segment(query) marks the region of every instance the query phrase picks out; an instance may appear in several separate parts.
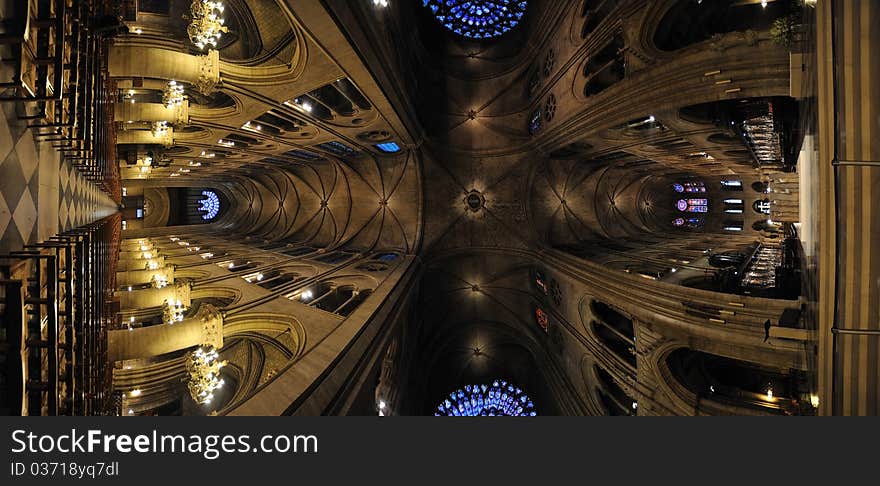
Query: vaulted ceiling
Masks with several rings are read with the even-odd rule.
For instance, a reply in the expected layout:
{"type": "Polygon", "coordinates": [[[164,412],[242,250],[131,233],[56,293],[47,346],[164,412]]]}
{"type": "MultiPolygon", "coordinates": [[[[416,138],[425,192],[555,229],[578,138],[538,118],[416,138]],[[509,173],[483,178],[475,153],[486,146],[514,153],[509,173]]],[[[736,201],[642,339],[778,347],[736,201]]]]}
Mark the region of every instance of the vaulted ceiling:
{"type": "MultiPolygon", "coordinates": [[[[181,49],[180,31],[168,24],[145,25],[143,35],[119,42],[110,56],[111,74],[122,79],[120,87],[145,97],[164,87],[164,79],[175,79],[186,84],[190,109],[167,144],[138,125],[120,135],[120,144],[134,153],[151,143],[163,144],[168,167],[153,167],[149,175],[129,174],[147,186],[213,187],[222,192],[232,206],[215,225],[218,231],[247,235],[255,240],[358,250],[392,249],[423,256],[426,268],[422,282],[420,343],[426,351],[422,365],[446,370],[426,392],[429,396],[459,383],[504,372],[530,383],[529,368],[548,363],[545,345],[535,340],[529,269],[535,265],[534,254],[549,247],[608,241],[636,242],[679,238],[672,228],[672,180],[691,177],[712,182],[734,176],[749,184],[760,177],[748,150],[730,129],[682,110],[694,104],[788,95],[788,53],[770,44],[765,33],[741,30],[713,38],[711,47],[684,44],[671,51],[654,43],[659,29],[665,42],[695,42],[679,35],[682,3],[672,0],[597,2],[574,0],[530,0],[522,24],[496,40],[476,41],[449,33],[419,2],[394,1],[388,9],[375,9],[371,2],[231,0],[231,35],[219,48],[220,60],[193,69],[193,50],[181,49]],[[375,145],[391,140],[402,149],[389,155],[375,145]]],[[[724,20],[712,17],[717,24],[709,36],[726,32],[724,20]]],[[[718,232],[719,223],[704,230],[718,232]]]]}

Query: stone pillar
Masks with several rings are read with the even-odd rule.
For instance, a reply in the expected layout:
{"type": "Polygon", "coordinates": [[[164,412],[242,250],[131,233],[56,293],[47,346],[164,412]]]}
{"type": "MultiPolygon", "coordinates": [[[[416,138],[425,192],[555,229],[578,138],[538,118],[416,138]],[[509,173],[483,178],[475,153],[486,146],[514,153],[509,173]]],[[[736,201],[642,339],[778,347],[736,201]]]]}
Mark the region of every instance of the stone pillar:
{"type": "Polygon", "coordinates": [[[117,122],[126,123],[130,121],[135,122],[152,122],[165,121],[175,125],[184,125],[189,123],[189,103],[187,99],[180,105],[169,108],[159,103],[116,103],[114,119],[117,122]]]}
{"type": "Polygon", "coordinates": [[[143,258],[145,257],[136,258],[120,259],[117,270],[120,271],[129,271],[146,269],[150,269],[151,265],[155,267],[154,270],[166,267],[165,256],[158,255],[153,255],[152,258],[143,258]]]}
{"type": "Polygon", "coordinates": [[[120,301],[120,306],[123,311],[129,309],[139,309],[162,306],[165,300],[172,301],[180,300],[185,307],[191,307],[191,286],[187,283],[177,282],[162,288],[157,288],[153,287],[146,289],[139,289],[130,291],[122,290],[118,294],[120,301]]]}
{"type": "Polygon", "coordinates": [[[139,77],[161,78],[167,80],[173,80],[193,85],[201,92],[206,95],[212,94],[220,83],[220,69],[219,52],[215,50],[209,50],[206,56],[196,56],[151,46],[117,45],[110,48],[109,56],[109,70],[111,76],[124,78],[139,77]]]}
{"type": "Polygon", "coordinates": [[[117,144],[140,144],[145,145],[154,144],[169,147],[173,145],[174,128],[170,125],[163,134],[158,136],[151,130],[125,130],[117,132],[117,144]]]}
{"type": "Polygon", "coordinates": [[[164,279],[169,285],[174,283],[174,269],[171,265],[154,270],[134,270],[117,272],[117,284],[120,286],[148,284],[154,280],[154,276],[164,279]]]}
{"type": "Polygon", "coordinates": [[[210,304],[204,304],[199,307],[198,312],[195,316],[174,324],[163,324],[128,330],[115,330],[109,331],[109,347],[110,361],[148,358],[201,345],[211,345],[218,349],[222,348],[223,342],[223,318],[221,312],[210,304]]]}

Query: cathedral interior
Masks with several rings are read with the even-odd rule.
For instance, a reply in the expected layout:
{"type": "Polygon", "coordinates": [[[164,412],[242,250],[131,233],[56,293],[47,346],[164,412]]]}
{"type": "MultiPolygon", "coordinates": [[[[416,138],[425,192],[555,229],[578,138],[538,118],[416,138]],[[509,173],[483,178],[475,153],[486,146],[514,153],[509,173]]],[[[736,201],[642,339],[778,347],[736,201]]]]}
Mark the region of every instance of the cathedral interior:
{"type": "Polygon", "coordinates": [[[880,256],[880,222],[873,211],[880,170],[880,1],[859,0],[0,0],[0,363],[0,413],[7,415],[384,415],[613,415],[879,415],[880,409],[880,256]]]}

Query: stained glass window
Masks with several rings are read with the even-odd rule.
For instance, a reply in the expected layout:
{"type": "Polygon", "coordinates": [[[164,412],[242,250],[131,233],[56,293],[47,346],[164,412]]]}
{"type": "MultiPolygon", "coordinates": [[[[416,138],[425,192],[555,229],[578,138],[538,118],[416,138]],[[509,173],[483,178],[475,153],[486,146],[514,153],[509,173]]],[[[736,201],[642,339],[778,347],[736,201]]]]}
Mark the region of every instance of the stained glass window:
{"type": "Polygon", "coordinates": [[[544,332],[549,332],[549,317],[547,313],[541,308],[537,308],[535,311],[536,320],[538,324],[544,332]]]}
{"type": "Polygon", "coordinates": [[[676,192],[680,193],[684,192],[689,193],[703,193],[707,192],[706,188],[704,183],[700,181],[689,181],[691,182],[675,183],[673,184],[673,188],[676,192]]]}
{"type": "Polygon", "coordinates": [[[686,228],[695,229],[703,226],[703,220],[700,218],[677,218],[672,221],[673,226],[681,228],[686,228]]]}
{"type": "Polygon", "coordinates": [[[302,150],[292,150],[285,153],[285,155],[305,160],[320,160],[324,158],[319,155],[315,154],[314,153],[302,150]]]}
{"type": "Polygon", "coordinates": [[[220,209],[220,201],[216,193],[207,190],[200,192],[207,199],[202,199],[198,201],[199,205],[198,211],[206,213],[201,215],[204,220],[210,220],[216,217],[220,209]]]}
{"type": "Polygon", "coordinates": [[[424,6],[430,9],[433,14],[444,27],[457,34],[471,39],[487,39],[500,36],[507,32],[520,22],[526,10],[527,1],[505,0],[422,0],[424,6]]]}
{"type": "Polygon", "coordinates": [[[680,211],[685,212],[700,213],[704,213],[708,212],[708,199],[679,199],[676,203],[676,208],[680,211]]]}
{"type": "Polygon", "coordinates": [[[540,270],[536,270],[535,275],[535,283],[539,290],[545,295],[549,295],[549,289],[547,284],[545,280],[544,274],[540,270]]]}
{"type": "Polygon", "coordinates": [[[358,155],[358,152],[352,148],[340,142],[336,141],[332,141],[323,143],[317,145],[317,147],[332,153],[339,156],[348,157],[354,157],[358,155]]]}
{"type": "Polygon", "coordinates": [[[766,214],[770,214],[771,211],[770,206],[770,202],[768,198],[763,200],[756,200],[753,205],[754,210],[759,213],[766,214]]]}
{"type": "Polygon", "coordinates": [[[394,142],[388,142],[384,143],[377,144],[374,146],[381,151],[387,153],[395,153],[400,151],[400,148],[398,144],[394,142]]]}
{"type": "Polygon", "coordinates": [[[435,411],[435,416],[537,416],[533,402],[522,389],[503,380],[494,380],[491,385],[467,385],[463,388],[453,392],[438,405],[435,411]]]}
{"type": "Polygon", "coordinates": [[[541,110],[539,109],[533,112],[529,120],[528,130],[531,135],[533,135],[540,131],[542,127],[542,117],[541,110]]]}

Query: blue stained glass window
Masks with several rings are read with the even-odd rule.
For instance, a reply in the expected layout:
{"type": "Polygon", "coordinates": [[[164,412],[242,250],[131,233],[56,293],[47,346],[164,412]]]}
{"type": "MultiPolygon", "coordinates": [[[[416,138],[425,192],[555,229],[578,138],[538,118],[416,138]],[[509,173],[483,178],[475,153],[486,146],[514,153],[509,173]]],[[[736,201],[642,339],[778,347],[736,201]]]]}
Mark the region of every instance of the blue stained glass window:
{"type": "Polygon", "coordinates": [[[473,39],[487,39],[501,36],[517,25],[521,21],[526,9],[527,1],[507,0],[423,0],[423,5],[428,8],[442,25],[449,30],[459,35],[473,39]]]}
{"type": "Polygon", "coordinates": [[[532,115],[529,120],[528,130],[531,135],[533,135],[540,131],[542,127],[542,117],[541,110],[539,109],[532,113],[532,115]]]}
{"type": "Polygon", "coordinates": [[[484,384],[478,385],[467,385],[462,389],[453,392],[439,404],[435,410],[435,416],[537,416],[534,404],[521,388],[502,380],[494,380],[491,385],[484,384]]]}
{"type": "Polygon", "coordinates": [[[388,142],[384,143],[376,144],[375,147],[381,151],[387,153],[395,153],[400,151],[400,148],[398,144],[394,142],[388,142]]]}
{"type": "Polygon", "coordinates": [[[685,228],[694,229],[699,228],[703,226],[703,220],[700,218],[691,217],[686,219],[684,218],[677,218],[672,221],[673,226],[680,228],[685,228]]]}
{"type": "Polygon", "coordinates": [[[292,150],[285,153],[287,155],[296,158],[307,160],[320,160],[324,158],[319,155],[315,154],[314,153],[302,150],[292,150]]]}
{"type": "Polygon", "coordinates": [[[358,155],[358,152],[352,148],[340,142],[336,141],[332,141],[330,142],[322,143],[317,145],[317,147],[332,153],[339,156],[343,156],[354,157],[358,155]]]}
{"type": "Polygon", "coordinates": [[[210,220],[216,217],[220,209],[220,201],[217,195],[212,191],[205,190],[200,193],[207,198],[198,201],[199,204],[198,211],[206,213],[201,216],[205,220],[210,220]]]}
{"type": "Polygon", "coordinates": [[[395,260],[398,256],[398,254],[394,253],[386,252],[388,253],[381,253],[374,256],[373,258],[384,262],[390,262],[395,260]]]}
{"type": "Polygon", "coordinates": [[[680,199],[676,201],[676,208],[680,211],[685,212],[689,212],[708,213],[708,199],[680,199]]]}

